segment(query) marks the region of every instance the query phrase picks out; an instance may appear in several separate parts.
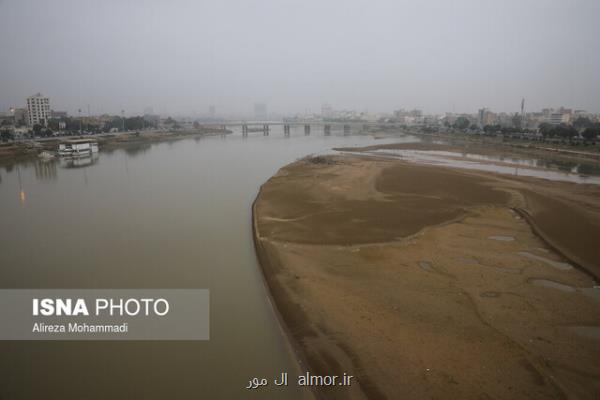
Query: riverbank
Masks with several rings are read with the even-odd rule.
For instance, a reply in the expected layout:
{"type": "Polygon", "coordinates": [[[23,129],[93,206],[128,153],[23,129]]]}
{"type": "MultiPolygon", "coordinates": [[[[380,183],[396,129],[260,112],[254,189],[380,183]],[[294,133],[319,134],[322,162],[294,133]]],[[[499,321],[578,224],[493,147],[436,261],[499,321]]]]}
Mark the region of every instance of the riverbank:
{"type": "Polygon", "coordinates": [[[323,398],[411,398],[559,398],[563,397],[598,398],[600,374],[600,305],[595,280],[600,274],[600,254],[595,243],[600,235],[600,187],[413,164],[395,160],[354,155],[304,159],[284,167],[262,187],[253,207],[255,246],[272,295],[293,340],[314,373],[325,375],[348,373],[357,377],[357,383],[349,387],[320,388],[323,398]]]}
{"type": "MultiPolygon", "coordinates": [[[[596,143],[593,144],[584,142],[564,142],[535,140],[524,138],[519,139],[514,137],[499,135],[495,136],[491,135],[469,134],[457,132],[441,133],[426,133],[408,129],[404,133],[418,137],[425,142],[431,143],[438,142],[443,142],[455,146],[466,148],[470,147],[475,148],[488,149],[492,148],[497,152],[501,151],[518,155],[526,155],[530,157],[534,156],[540,158],[551,157],[563,160],[567,162],[571,161],[583,161],[600,162],[600,144],[596,143]]],[[[382,132],[374,136],[381,139],[397,136],[392,132],[382,132]]]]}
{"type": "Polygon", "coordinates": [[[233,133],[229,130],[203,128],[202,129],[171,131],[152,131],[132,132],[86,136],[69,136],[54,138],[46,138],[35,140],[28,140],[5,143],[0,144],[0,165],[8,165],[23,161],[27,161],[36,159],[41,151],[56,151],[58,145],[61,141],[80,138],[93,139],[99,142],[100,150],[110,150],[137,145],[179,140],[192,137],[197,137],[228,134],[233,133]]]}

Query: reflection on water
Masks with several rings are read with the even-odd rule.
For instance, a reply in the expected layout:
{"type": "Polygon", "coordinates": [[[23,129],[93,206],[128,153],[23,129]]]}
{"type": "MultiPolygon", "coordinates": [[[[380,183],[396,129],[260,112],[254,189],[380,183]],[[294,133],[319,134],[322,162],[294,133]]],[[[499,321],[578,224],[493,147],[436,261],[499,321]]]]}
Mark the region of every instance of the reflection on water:
{"type": "Polygon", "coordinates": [[[56,162],[55,158],[50,160],[40,160],[34,163],[36,179],[41,180],[55,180],[57,176],[56,166],[56,162]]]}
{"type": "Polygon", "coordinates": [[[248,393],[244,388],[253,376],[278,377],[283,370],[295,375],[299,371],[274,315],[256,258],[251,233],[251,205],[260,186],[282,166],[307,155],[328,152],[333,147],[380,144],[369,137],[336,135],[326,136],[315,129],[306,137],[302,129],[293,129],[289,138],[274,128],[268,137],[258,133],[244,138],[240,132],[224,137],[208,137],[133,147],[100,153],[97,159],[21,163],[7,168],[0,186],[0,206],[3,228],[0,233],[0,286],[8,288],[209,288],[211,298],[211,340],[205,342],[0,342],[0,398],[76,398],[95,399],[142,398],[146,399],[187,398],[233,399],[240,398],[302,398],[305,394],[296,387],[279,388],[277,393],[265,391],[248,393]]]}
{"type": "Polygon", "coordinates": [[[100,157],[98,153],[93,153],[87,156],[73,157],[61,157],[59,160],[61,168],[83,168],[91,166],[99,161],[99,157],[100,157]]]}
{"type": "Polygon", "coordinates": [[[123,149],[128,155],[132,157],[146,153],[152,146],[152,144],[150,143],[135,143],[137,144],[128,145],[123,149]]]}

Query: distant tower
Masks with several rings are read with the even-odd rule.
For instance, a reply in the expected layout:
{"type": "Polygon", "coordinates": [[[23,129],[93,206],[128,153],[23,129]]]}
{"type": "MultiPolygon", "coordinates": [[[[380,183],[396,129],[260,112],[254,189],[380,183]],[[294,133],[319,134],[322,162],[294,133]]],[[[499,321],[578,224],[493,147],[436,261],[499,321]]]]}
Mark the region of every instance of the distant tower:
{"type": "Polygon", "coordinates": [[[526,99],[522,98],[521,107],[521,127],[524,127],[525,125],[525,116],[524,112],[525,100],[526,99]]]}

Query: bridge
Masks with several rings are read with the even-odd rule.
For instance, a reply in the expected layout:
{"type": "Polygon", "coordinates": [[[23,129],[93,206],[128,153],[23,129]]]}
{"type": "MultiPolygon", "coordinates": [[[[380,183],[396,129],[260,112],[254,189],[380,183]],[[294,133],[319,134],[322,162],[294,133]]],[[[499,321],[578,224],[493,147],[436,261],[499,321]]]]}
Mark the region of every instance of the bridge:
{"type": "Polygon", "coordinates": [[[268,136],[272,126],[283,126],[284,135],[289,135],[292,127],[299,127],[303,126],[305,135],[310,135],[312,127],[322,127],[325,135],[329,135],[333,127],[343,128],[343,132],[347,134],[356,129],[365,130],[374,127],[400,127],[404,124],[387,122],[360,122],[340,121],[336,122],[322,121],[254,121],[250,122],[244,121],[230,121],[217,124],[204,125],[213,127],[216,125],[225,130],[229,127],[241,127],[243,136],[247,136],[251,132],[262,132],[264,136],[268,136]]]}

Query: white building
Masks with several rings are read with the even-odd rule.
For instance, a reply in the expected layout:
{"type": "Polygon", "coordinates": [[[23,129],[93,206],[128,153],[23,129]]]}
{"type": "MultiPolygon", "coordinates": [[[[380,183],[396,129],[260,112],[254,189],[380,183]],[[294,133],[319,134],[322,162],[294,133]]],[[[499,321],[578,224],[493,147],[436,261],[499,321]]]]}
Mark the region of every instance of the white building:
{"type": "Polygon", "coordinates": [[[37,124],[46,125],[47,121],[50,116],[50,106],[48,97],[44,97],[40,92],[35,95],[31,96],[27,98],[27,121],[29,126],[33,126],[37,124]]]}

